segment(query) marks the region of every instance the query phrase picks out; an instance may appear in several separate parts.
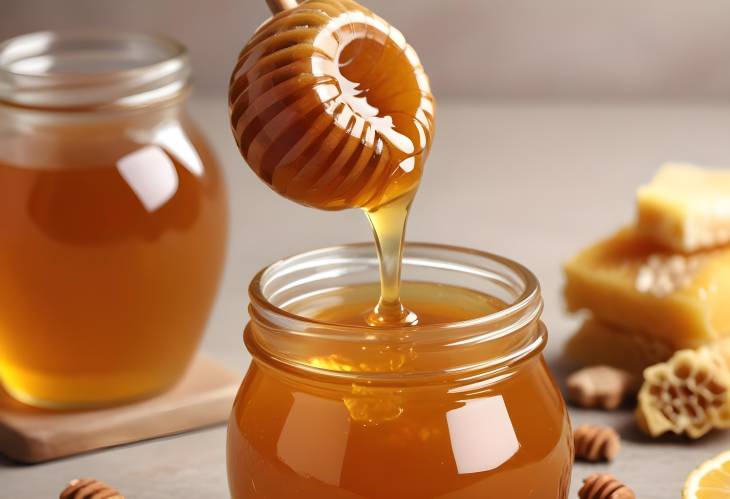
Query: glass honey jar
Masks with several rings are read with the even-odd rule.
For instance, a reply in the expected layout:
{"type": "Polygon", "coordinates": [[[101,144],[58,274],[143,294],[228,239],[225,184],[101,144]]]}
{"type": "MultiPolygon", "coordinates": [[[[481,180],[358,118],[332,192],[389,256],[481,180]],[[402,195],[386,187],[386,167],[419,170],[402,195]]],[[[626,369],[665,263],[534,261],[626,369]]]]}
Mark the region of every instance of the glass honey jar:
{"type": "Polygon", "coordinates": [[[185,48],[171,40],[136,33],[93,32],[40,32],[11,39],[0,45],[0,380],[11,395],[28,404],[58,408],[105,405],[146,396],[167,389],[180,378],[199,344],[219,284],[227,236],[227,207],[222,174],[213,154],[184,109],[190,87],[190,67],[185,48]]]}
{"type": "Polygon", "coordinates": [[[573,454],[570,426],[564,402],[541,355],[548,335],[540,319],[542,300],[537,280],[526,268],[502,257],[461,248],[427,244],[408,244],[404,252],[402,296],[404,305],[419,317],[416,325],[372,327],[365,320],[379,296],[378,263],[370,244],[358,244],[309,252],[276,263],[259,273],[250,284],[250,321],[243,336],[253,359],[236,399],[229,423],[227,459],[230,490],[234,499],[314,498],[343,499],[366,498],[388,499],[567,498],[573,454]]]}

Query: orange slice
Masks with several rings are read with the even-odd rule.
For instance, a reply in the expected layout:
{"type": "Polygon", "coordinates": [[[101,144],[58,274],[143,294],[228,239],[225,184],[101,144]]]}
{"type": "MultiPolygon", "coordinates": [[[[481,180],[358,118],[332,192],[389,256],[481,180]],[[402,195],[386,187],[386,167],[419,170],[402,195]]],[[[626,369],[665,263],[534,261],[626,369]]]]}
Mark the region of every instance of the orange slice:
{"type": "Polygon", "coordinates": [[[702,464],[689,475],[685,483],[682,497],[685,499],[725,499],[730,498],[730,450],[718,455],[702,464]]]}

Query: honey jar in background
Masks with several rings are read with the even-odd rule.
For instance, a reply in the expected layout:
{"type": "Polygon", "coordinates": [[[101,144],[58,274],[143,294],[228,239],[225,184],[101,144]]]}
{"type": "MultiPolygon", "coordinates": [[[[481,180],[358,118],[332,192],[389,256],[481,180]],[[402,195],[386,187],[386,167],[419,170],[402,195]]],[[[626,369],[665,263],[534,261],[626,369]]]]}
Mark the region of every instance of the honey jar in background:
{"type": "Polygon", "coordinates": [[[250,321],[243,336],[254,359],[238,394],[229,423],[228,444],[228,477],[233,499],[260,497],[417,499],[426,497],[458,499],[524,497],[567,498],[573,454],[570,427],[564,402],[546,366],[542,353],[547,333],[540,319],[542,300],[537,279],[523,266],[501,257],[462,248],[424,244],[407,244],[403,262],[402,301],[418,318],[418,325],[369,326],[366,319],[380,293],[378,265],[369,243],[314,251],[278,262],[258,274],[250,284],[250,321]]]}
{"type": "Polygon", "coordinates": [[[0,45],[0,379],[9,393],[21,401],[37,406],[60,407],[93,406],[120,402],[164,391],[178,380],[195,353],[215,298],[223,264],[227,234],[227,206],[222,174],[214,156],[184,109],[189,90],[190,68],[186,50],[176,42],[150,35],[107,32],[40,32],[11,39],[0,45]]]}

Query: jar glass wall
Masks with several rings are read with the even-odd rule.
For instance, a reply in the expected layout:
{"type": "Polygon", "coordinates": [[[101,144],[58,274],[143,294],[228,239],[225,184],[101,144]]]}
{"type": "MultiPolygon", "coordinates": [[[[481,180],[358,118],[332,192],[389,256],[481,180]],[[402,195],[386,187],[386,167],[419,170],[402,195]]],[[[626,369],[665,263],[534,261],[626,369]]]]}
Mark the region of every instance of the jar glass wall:
{"type": "Polygon", "coordinates": [[[92,406],[119,402],[156,393],[172,385],[181,376],[197,348],[215,296],[223,264],[227,229],[227,208],[222,175],[214,155],[184,109],[189,89],[190,67],[185,49],[174,41],[140,34],[105,32],[43,32],[17,37],[0,45],[0,379],[10,393],[26,403],[55,407],[92,406]]]}
{"type": "Polygon", "coordinates": [[[315,319],[305,310],[342,306],[335,296],[347,297],[348,289],[378,280],[378,263],[370,244],[338,247],[307,253],[278,262],[260,273],[251,283],[251,320],[245,331],[246,344],[254,358],[237,397],[229,423],[228,444],[228,472],[232,498],[424,498],[529,497],[537,490],[545,498],[567,498],[572,462],[572,440],[565,405],[541,355],[547,333],[539,318],[543,306],[535,276],[518,264],[496,256],[460,248],[423,244],[407,244],[404,257],[404,291],[420,282],[461,286],[499,299],[507,306],[494,313],[466,321],[388,329],[330,323],[315,319]]]}

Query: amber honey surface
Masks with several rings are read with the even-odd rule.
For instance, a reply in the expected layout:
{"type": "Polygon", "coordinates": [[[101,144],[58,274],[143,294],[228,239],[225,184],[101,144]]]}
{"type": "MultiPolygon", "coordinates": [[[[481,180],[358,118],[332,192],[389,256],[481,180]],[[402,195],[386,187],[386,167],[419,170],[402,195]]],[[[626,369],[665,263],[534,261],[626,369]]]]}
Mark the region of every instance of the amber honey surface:
{"type": "Polygon", "coordinates": [[[136,124],[117,120],[104,124],[47,129],[2,141],[4,161],[0,162],[0,378],[7,389],[18,398],[35,404],[57,406],[96,404],[124,400],[162,390],[177,380],[186,366],[199,342],[215,293],[223,261],[226,226],[225,196],[217,163],[193,127],[187,124],[158,128],[154,136],[129,137],[136,124]]]}
{"type": "MultiPolygon", "coordinates": [[[[472,499],[482,497],[538,498],[551,499],[566,497],[572,460],[569,428],[564,405],[539,353],[489,381],[471,382],[446,375],[410,383],[403,377],[394,384],[319,376],[303,370],[281,370],[259,358],[254,361],[236,401],[229,425],[228,448],[229,481],[233,499],[300,497],[305,498],[343,498],[402,499],[431,498],[472,499]]],[[[403,282],[403,300],[425,326],[469,320],[501,309],[504,305],[490,296],[448,285],[403,282]]],[[[291,304],[291,311],[336,324],[362,325],[379,293],[377,284],[333,290],[330,296],[317,296],[316,303],[328,306],[318,311],[311,300],[291,304]]],[[[400,375],[416,365],[427,372],[429,364],[416,352],[363,350],[355,366],[343,353],[342,344],[333,342],[331,354],[312,358],[309,365],[332,372],[367,371],[400,375]]]]}

